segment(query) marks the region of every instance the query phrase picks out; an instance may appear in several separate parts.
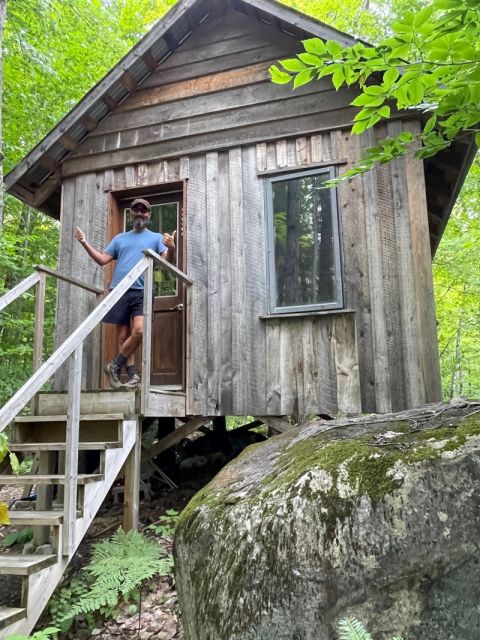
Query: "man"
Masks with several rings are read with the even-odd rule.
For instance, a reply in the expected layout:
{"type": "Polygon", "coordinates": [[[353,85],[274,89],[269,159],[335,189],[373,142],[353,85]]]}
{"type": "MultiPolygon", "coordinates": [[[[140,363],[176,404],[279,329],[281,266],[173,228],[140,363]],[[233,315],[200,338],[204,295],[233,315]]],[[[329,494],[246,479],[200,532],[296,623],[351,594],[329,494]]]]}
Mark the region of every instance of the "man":
{"type": "MultiPolygon", "coordinates": [[[[174,236],[152,232],[146,228],[151,216],[151,207],[147,199],[137,198],[130,205],[134,230],[116,235],[102,253],[87,242],[84,232],[76,226],[75,236],[91,258],[100,266],[104,266],[113,260],[117,260],[111,284],[111,290],[119,283],[144,256],[143,250],[152,249],[171,262],[175,262],[175,247],[174,236]]],[[[136,280],[125,294],[104,318],[103,322],[116,325],[117,354],[113,360],[105,365],[104,369],[112,388],[136,388],[141,381],[134,367],[134,353],[142,342],[143,330],[143,301],[144,279],[143,275],[136,280]],[[121,372],[125,366],[129,381],[123,386],[120,378],[121,372]]]]}

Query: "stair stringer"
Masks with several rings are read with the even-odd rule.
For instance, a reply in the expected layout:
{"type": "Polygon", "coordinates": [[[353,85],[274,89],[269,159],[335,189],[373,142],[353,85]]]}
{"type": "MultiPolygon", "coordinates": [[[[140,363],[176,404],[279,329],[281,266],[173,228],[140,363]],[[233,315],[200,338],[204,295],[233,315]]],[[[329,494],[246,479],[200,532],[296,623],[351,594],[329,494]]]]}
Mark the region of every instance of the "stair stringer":
{"type": "Polygon", "coordinates": [[[0,631],[0,640],[5,640],[9,635],[16,634],[28,635],[34,627],[59,583],[65,570],[86,533],[90,525],[131,452],[136,445],[140,447],[140,443],[137,439],[137,419],[123,420],[121,425],[123,447],[115,449],[106,449],[105,454],[105,465],[104,479],[98,482],[86,485],[84,489],[83,517],[76,519],[75,529],[74,551],[66,557],[62,555],[63,538],[62,533],[63,525],[59,527],[58,546],[58,559],[56,564],[28,576],[28,589],[26,607],[27,613],[26,617],[0,631]]]}

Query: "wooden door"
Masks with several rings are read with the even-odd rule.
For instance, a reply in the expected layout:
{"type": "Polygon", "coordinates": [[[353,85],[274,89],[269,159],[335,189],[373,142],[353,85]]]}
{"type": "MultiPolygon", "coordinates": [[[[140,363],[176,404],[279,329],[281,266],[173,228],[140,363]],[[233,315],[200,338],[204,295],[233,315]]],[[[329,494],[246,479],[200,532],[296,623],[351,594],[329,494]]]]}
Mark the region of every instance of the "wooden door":
{"type": "MultiPolygon", "coordinates": [[[[168,273],[165,269],[155,268],[154,275],[153,323],[151,361],[151,384],[156,385],[169,386],[178,389],[183,388],[185,355],[184,342],[184,285],[168,273]]],[[[134,197],[146,197],[151,204],[152,214],[149,229],[155,232],[172,234],[176,229],[176,265],[180,270],[184,271],[184,228],[182,191],[174,191],[169,193],[150,195],[137,192],[133,195],[129,194],[127,198],[112,199],[110,227],[110,237],[116,234],[132,228],[131,217],[129,206],[134,197]]],[[[109,361],[116,353],[114,326],[106,324],[104,328],[104,360],[109,361]]],[[[135,365],[141,373],[141,348],[135,355],[135,365]]],[[[107,284],[111,279],[112,269],[107,269],[107,284]]]]}

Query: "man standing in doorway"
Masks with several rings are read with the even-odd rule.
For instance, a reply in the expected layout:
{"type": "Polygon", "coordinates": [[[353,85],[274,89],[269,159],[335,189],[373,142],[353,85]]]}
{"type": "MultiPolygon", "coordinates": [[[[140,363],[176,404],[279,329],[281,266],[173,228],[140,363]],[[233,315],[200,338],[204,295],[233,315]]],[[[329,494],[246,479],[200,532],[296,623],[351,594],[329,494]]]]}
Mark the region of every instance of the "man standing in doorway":
{"type": "MultiPolygon", "coordinates": [[[[137,197],[130,205],[133,222],[133,229],[115,236],[102,253],[88,243],[84,233],[80,228],[76,227],[75,237],[85,249],[90,257],[100,266],[104,266],[113,260],[117,260],[110,288],[114,288],[144,256],[143,250],[152,249],[171,262],[175,263],[175,245],[174,238],[168,234],[154,233],[146,228],[151,216],[151,207],[148,201],[137,197]]],[[[132,284],[130,288],[113,308],[104,316],[103,322],[116,325],[116,334],[117,354],[113,360],[105,365],[104,369],[112,388],[136,388],[140,382],[140,378],[134,367],[134,354],[142,341],[144,320],[143,309],[144,276],[142,275],[132,284]],[[120,379],[123,368],[127,370],[128,382],[123,385],[120,379]]]]}

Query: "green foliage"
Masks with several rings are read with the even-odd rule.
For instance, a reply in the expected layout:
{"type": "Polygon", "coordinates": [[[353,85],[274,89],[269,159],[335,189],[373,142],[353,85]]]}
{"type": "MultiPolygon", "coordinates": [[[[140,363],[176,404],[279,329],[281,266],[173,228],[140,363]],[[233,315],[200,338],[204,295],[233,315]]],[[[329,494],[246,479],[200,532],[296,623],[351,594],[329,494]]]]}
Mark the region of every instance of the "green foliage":
{"type": "MultiPolygon", "coordinates": [[[[359,620],[352,618],[344,618],[340,620],[338,627],[339,629],[339,640],[373,640],[372,636],[368,632],[359,620]]],[[[400,637],[396,636],[390,640],[402,640],[400,637]]]]}
{"type": "MultiPolygon", "coordinates": [[[[4,88],[3,103],[3,147],[5,172],[11,170],[31,148],[35,146],[102,76],[106,74],[167,9],[174,4],[175,0],[85,0],[79,2],[56,0],[13,0],[8,2],[3,51],[4,88]]],[[[33,272],[33,265],[40,264],[55,268],[57,263],[59,223],[21,203],[7,194],[5,198],[4,224],[0,234],[0,296],[33,272]]],[[[32,374],[32,345],[34,318],[34,296],[31,290],[0,313],[0,360],[2,364],[2,383],[0,387],[0,406],[4,403],[32,374]]],[[[56,303],[56,283],[49,277],[47,281],[44,354],[49,355],[53,350],[54,318],[56,303]]]]}
{"type": "MultiPolygon", "coordinates": [[[[423,131],[417,135],[404,132],[395,137],[382,140],[375,148],[371,148],[358,164],[330,184],[335,184],[412,151],[419,158],[427,158],[448,147],[455,138],[476,132],[480,119],[480,23],[477,0],[435,0],[418,11],[408,11],[391,25],[391,34],[381,40],[373,47],[358,43],[350,47],[343,47],[333,40],[325,42],[315,37],[302,42],[305,52],[294,58],[279,61],[282,69],[274,65],[270,69],[273,82],[286,83],[293,81],[294,87],[329,75],[336,90],[344,86],[358,85],[361,91],[351,104],[359,108],[352,130],[353,134],[360,134],[390,116],[392,104],[399,111],[414,108],[431,115],[423,131]]],[[[476,140],[480,144],[480,134],[476,133],[476,140]]]]}
{"type": "Polygon", "coordinates": [[[29,636],[20,635],[16,634],[7,636],[7,640],[56,640],[58,632],[62,631],[57,627],[50,627],[38,631],[29,636]]]}
{"type": "Polygon", "coordinates": [[[480,177],[480,158],[477,157],[463,188],[453,212],[435,257],[434,265],[434,277],[438,328],[439,348],[441,363],[443,397],[446,399],[461,396],[476,398],[480,397],[480,319],[479,314],[480,276],[477,257],[480,246],[480,220],[478,214],[480,207],[480,199],[478,189],[480,177]]]}
{"type": "Polygon", "coordinates": [[[139,597],[139,587],[142,582],[156,575],[171,575],[174,561],[157,542],[148,541],[139,533],[135,531],[125,532],[119,528],[110,540],[101,542],[93,546],[92,560],[84,570],[84,580],[73,582],[67,590],[60,590],[58,597],[52,604],[50,611],[53,616],[54,623],[60,625],[64,631],[69,628],[75,616],[81,614],[87,617],[94,612],[98,612],[104,616],[116,615],[119,603],[139,597]]]}
{"type": "Polygon", "coordinates": [[[13,546],[17,544],[25,544],[33,539],[33,531],[31,527],[26,527],[20,530],[11,532],[5,536],[1,543],[3,547],[9,547],[13,546]]]}
{"type": "Polygon", "coordinates": [[[179,514],[176,510],[167,510],[165,515],[159,519],[158,523],[154,523],[146,527],[146,530],[152,531],[154,534],[164,538],[172,538],[176,524],[179,514]]]}

